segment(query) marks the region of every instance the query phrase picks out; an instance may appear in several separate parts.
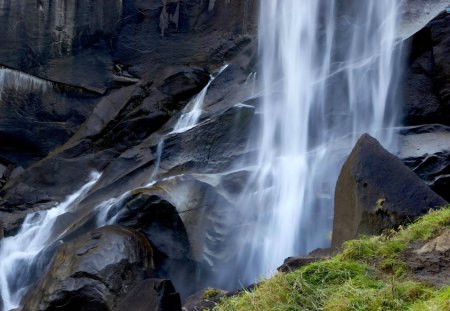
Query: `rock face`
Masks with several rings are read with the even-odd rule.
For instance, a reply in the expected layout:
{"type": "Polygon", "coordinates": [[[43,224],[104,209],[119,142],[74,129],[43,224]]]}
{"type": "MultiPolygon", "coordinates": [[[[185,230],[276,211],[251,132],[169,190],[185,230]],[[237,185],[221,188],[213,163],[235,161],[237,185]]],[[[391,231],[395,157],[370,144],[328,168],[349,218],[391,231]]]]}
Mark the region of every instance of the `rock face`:
{"type": "Polygon", "coordinates": [[[154,270],[151,246],[145,238],[133,230],[117,226],[107,226],[84,235],[75,240],[64,245],[59,249],[48,269],[35,286],[23,299],[23,310],[56,310],[64,307],[64,310],[112,310],[116,303],[128,293],[141,281],[154,275],[154,270]]]}
{"type": "MultiPolygon", "coordinates": [[[[1,142],[0,149],[0,164],[15,168],[22,167],[22,170],[38,160],[46,156],[50,151],[66,142],[76,131],[80,125],[84,122],[92,111],[99,95],[94,93],[37,78],[33,76],[0,66],[0,138],[1,142]]],[[[12,176],[19,175],[17,170],[15,174],[11,173],[4,178],[5,183],[12,176]]]]}
{"type": "Polygon", "coordinates": [[[374,138],[365,133],[359,140],[343,166],[336,185],[335,200],[335,209],[333,226],[332,247],[339,247],[347,240],[354,239],[360,234],[379,234],[382,230],[395,227],[410,221],[426,212],[431,208],[437,208],[446,204],[445,200],[432,191],[417,175],[409,169],[396,157],[384,149],[374,138]]]}
{"type": "Polygon", "coordinates": [[[408,69],[405,75],[405,83],[403,93],[404,101],[406,105],[404,113],[404,120],[407,125],[415,125],[427,123],[435,123],[450,124],[450,81],[449,77],[450,67],[448,60],[448,56],[450,53],[450,40],[448,34],[450,31],[450,14],[442,13],[429,23],[421,30],[412,36],[410,40],[406,42],[406,46],[410,46],[410,54],[408,62],[408,69]]]}

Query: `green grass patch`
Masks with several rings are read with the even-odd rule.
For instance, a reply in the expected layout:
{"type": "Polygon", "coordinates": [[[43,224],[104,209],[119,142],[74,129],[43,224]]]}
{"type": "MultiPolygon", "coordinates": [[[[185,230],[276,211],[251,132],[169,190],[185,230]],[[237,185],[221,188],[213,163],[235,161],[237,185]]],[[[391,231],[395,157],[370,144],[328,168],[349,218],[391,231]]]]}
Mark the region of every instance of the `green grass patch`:
{"type": "Polygon", "coordinates": [[[401,228],[397,231],[392,231],[382,236],[368,237],[346,242],[341,253],[329,260],[313,263],[293,272],[286,274],[278,274],[268,280],[263,280],[253,291],[244,291],[240,296],[225,299],[215,307],[215,311],[254,310],[262,311],[269,310],[291,311],[296,310],[381,310],[437,310],[450,311],[450,289],[437,289],[410,279],[405,263],[401,260],[401,255],[412,241],[429,239],[435,236],[446,227],[450,226],[450,207],[429,213],[406,228],[401,228]]]}

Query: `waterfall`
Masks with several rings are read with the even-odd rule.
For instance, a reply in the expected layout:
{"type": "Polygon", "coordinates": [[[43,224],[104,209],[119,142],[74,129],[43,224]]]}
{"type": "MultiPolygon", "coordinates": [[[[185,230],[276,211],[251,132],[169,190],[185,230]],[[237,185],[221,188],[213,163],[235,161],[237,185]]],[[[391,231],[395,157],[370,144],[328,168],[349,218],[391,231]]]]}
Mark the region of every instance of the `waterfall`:
{"type": "Polygon", "coordinates": [[[289,256],[305,254],[319,247],[329,247],[332,222],[334,189],[341,166],[360,134],[369,133],[376,137],[387,147],[394,146],[393,132],[390,128],[395,124],[396,118],[395,108],[391,104],[398,76],[399,56],[396,34],[399,17],[399,2],[395,0],[356,0],[350,1],[328,0],[261,0],[259,37],[263,96],[262,101],[262,127],[258,132],[259,145],[255,159],[257,171],[244,190],[238,205],[247,229],[238,237],[240,248],[237,264],[243,275],[240,281],[247,284],[264,275],[268,276],[289,256]]]}
{"type": "Polygon", "coordinates": [[[1,296],[0,303],[3,299],[3,310],[7,311],[13,309],[18,308],[22,297],[33,282],[33,267],[39,254],[43,251],[45,247],[58,240],[59,236],[54,236],[53,228],[59,216],[63,215],[80,202],[94,185],[101,176],[97,173],[93,173],[90,179],[84,186],[74,193],[66,198],[64,202],[49,210],[28,214],[25,219],[19,232],[14,236],[4,238],[0,243],[0,290],[1,296]]]}

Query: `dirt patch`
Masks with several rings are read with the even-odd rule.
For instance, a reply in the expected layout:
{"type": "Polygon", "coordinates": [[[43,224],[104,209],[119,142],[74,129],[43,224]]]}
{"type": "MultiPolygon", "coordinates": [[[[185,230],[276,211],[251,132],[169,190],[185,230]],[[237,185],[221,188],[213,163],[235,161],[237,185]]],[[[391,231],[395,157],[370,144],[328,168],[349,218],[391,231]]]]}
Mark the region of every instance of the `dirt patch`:
{"type": "Polygon", "coordinates": [[[450,284],[450,229],[446,229],[437,237],[428,241],[419,241],[413,242],[403,255],[402,258],[412,272],[412,278],[417,281],[426,282],[432,285],[439,286],[450,284]]]}

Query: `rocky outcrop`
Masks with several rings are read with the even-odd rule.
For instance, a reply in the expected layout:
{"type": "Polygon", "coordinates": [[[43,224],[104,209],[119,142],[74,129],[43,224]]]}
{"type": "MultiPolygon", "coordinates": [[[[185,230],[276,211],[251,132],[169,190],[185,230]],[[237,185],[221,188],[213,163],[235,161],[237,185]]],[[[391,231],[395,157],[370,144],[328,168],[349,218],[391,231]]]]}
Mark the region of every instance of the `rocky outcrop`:
{"type": "Polygon", "coordinates": [[[450,90],[448,56],[450,53],[450,46],[448,35],[450,32],[450,15],[444,12],[435,18],[422,29],[415,34],[404,44],[411,49],[408,62],[408,69],[405,75],[403,94],[405,104],[404,115],[404,120],[407,125],[415,125],[429,123],[435,123],[450,124],[450,90]]]}
{"type": "Polygon", "coordinates": [[[151,310],[160,311],[181,311],[181,302],[178,294],[172,284],[169,280],[149,279],[143,281],[133,288],[129,294],[122,300],[114,310],[121,311],[147,311],[151,310]]]}
{"type": "Polygon", "coordinates": [[[113,310],[115,305],[123,298],[141,281],[154,275],[154,269],[152,249],[147,240],[141,235],[133,230],[117,226],[107,226],[83,235],[75,240],[64,245],[59,249],[47,270],[34,287],[23,299],[23,310],[56,310],[64,306],[64,310],[113,310]]]}
{"type": "Polygon", "coordinates": [[[332,248],[340,247],[344,241],[356,238],[359,234],[378,234],[385,229],[393,228],[411,221],[431,209],[444,206],[447,202],[435,193],[413,172],[409,169],[396,157],[387,151],[373,138],[365,133],[359,140],[343,166],[336,185],[334,219],[333,223],[332,248]]]}

